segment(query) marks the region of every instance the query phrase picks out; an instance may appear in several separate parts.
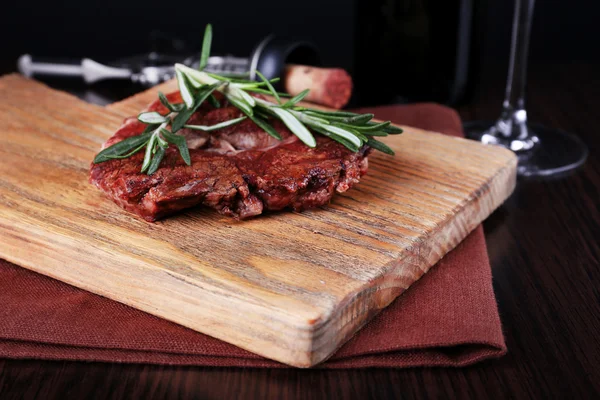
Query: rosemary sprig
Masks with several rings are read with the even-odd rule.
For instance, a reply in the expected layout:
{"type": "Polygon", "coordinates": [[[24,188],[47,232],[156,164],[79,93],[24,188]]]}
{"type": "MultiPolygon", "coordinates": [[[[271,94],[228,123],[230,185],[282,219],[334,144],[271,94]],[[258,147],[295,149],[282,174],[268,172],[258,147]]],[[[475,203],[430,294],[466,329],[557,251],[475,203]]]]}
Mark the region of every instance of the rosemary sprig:
{"type": "Polygon", "coordinates": [[[208,63],[208,58],[209,60],[212,38],[212,27],[209,23],[205,29],[203,41],[203,45],[200,59],[198,69],[203,70],[208,63]]]}
{"type": "Polygon", "coordinates": [[[144,112],[138,115],[138,120],[146,124],[146,129],[139,135],[128,138],[101,151],[94,159],[94,163],[99,163],[114,159],[128,158],[145,148],[141,171],[150,175],[157,171],[170,144],[175,145],[185,163],[191,166],[191,159],[185,138],[176,133],[183,128],[210,132],[237,124],[248,118],[270,135],[280,140],[282,136],[269,124],[269,119],[279,119],[304,143],[309,147],[314,147],[318,144],[311,130],[338,142],[354,152],[359,151],[365,145],[388,154],[394,154],[393,150],[374,138],[402,133],[401,129],[391,125],[390,121],[382,122],[372,122],[373,114],[359,114],[342,111],[324,111],[296,105],[307,96],[310,91],[306,90],[293,97],[287,94],[277,92],[272,85],[280,78],[268,80],[257,70],[260,81],[254,81],[204,72],[210,52],[212,37],[212,28],[209,23],[205,30],[200,60],[198,69],[193,69],[181,64],[175,64],[176,77],[183,103],[171,104],[163,93],[158,94],[159,100],[169,112],[165,115],[155,112],[144,112]],[[206,100],[215,108],[222,106],[214,95],[214,91],[220,91],[230,104],[238,108],[245,116],[226,121],[210,126],[188,124],[189,119],[206,100]],[[259,93],[271,95],[276,99],[275,103],[252,96],[248,93],[259,93]],[[292,97],[283,103],[281,97],[292,97]]]}
{"type": "Polygon", "coordinates": [[[204,131],[206,132],[221,129],[238,123],[246,119],[248,117],[240,117],[234,119],[215,124],[215,125],[208,126],[194,125],[184,125],[184,128],[192,129],[197,130],[204,131]]]}
{"type": "Polygon", "coordinates": [[[257,71],[257,75],[259,76],[266,86],[270,92],[275,98],[276,99],[278,104],[281,104],[281,100],[279,95],[272,85],[272,83],[259,71],[257,71]]]}

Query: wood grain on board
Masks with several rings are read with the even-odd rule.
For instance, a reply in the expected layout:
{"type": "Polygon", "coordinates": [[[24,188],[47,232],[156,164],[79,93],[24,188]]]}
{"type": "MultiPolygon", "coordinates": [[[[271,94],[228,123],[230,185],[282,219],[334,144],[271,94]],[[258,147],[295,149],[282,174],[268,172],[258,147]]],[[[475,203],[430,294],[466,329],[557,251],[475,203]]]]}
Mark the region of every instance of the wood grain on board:
{"type": "Polygon", "coordinates": [[[353,190],[335,197],[330,206],[301,213],[286,212],[270,213],[242,223],[200,207],[156,223],[147,223],[124,211],[88,183],[89,164],[102,142],[118,128],[124,116],[134,114],[152,99],[148,93],[133,98],[134,107],[125,101],[107,110],[13,74],[0,79],[0,118],[3,122],[4,145],[0,148],[0,257],[36,271],[175,322],[262,355],[294,366],[307,367],[323,361],[370,319],[420,277],[508,197],[515,186],[516,157],[507,150],[407,127],[404,134],[383,139],[397,152],[395,157],[376,153],[369,157],[370,171],[353,190]]]}

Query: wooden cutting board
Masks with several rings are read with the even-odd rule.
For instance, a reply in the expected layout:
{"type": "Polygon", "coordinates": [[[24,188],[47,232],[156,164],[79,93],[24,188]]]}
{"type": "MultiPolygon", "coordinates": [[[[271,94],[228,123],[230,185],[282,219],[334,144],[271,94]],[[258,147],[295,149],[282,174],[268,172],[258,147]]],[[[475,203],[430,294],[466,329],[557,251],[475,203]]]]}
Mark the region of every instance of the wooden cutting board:
{"type": "Polygon", "coordinates": [[[370,169],[359,185],[345,194],[336,196],[330,206],[302,213],[280,212],[241,222],[199,208],[152,225],[125,212],[88,183],[89,164],[102,142],[115,131],[125,117],[152,100],[147,93],[105,110],[16,75],[0,78],[0,118],[3,127],[0,151],[0,256],[17,264],[175,322],[275,360],[304,368],[322,362],[368,321],[420,277],[459,242],[509,196],[516,183],[516,158],[510,151],[407,127],[405,134],[384,140],[398,153],[395,158],[376,153],[369,157],[370,169]]]}

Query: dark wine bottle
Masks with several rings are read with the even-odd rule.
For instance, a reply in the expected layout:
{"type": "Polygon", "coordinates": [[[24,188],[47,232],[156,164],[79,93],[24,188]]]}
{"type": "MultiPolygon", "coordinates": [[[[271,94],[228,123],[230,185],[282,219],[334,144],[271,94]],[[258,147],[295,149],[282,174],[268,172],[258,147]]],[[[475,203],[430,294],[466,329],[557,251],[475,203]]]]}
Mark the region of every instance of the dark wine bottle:
{"type": "Polygon", "coordinates": [[[411,101],[434,101],[449,104],[455,104],[463,98],[467,92],[472,65],[473,18],[475,9],[473,0],[358,0],[356,7],[355,44],[355,57],[354,74],[357,101],[364,105],[411,101]],[[378,79],[385,80],[385,85],[374,84],[378,79]]]}

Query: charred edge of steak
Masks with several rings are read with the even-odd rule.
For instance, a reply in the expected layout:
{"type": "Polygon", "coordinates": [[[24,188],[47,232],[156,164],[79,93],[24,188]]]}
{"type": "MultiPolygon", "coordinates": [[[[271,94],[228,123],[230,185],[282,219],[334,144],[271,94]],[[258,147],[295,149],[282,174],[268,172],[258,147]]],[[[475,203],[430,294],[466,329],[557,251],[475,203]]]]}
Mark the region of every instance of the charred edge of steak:
{"type": "MultiPolygon", "coordinates": [[[[267,210],[281,210],[287,208],[299,211],[328,204],[336,192],[341,193],[351,188],[367,172],[369,147],[365,146],[357,153],[353,153],[342,145],[325,137],[317,136],[317,148],[308,148],[301,142],[279,121],[270,121],[285,140],[277,142],[248,119],[241,123],[213,132],[202,141],[197,133],[183,132],[189,143],[195,141],[197,146],[190,146],[191,165],[187,166],[173,147],[168,149],[158,171],[150,176],[139,172],[144,154],[139,153],[127,159],[112,160],[91,166],[90,181],[126,210],[136,214],[148,221],[154,221],[174,213],[200,204],[215,209],[221,214],[241,219],[246,219],[260,214],[267,210]]],[[[218,109],[203,105],[200,111],[193,116],[194,124],[211,125],[236,117],[240,111],[225,104],[218,109]]],[[[135,120],[127,119],[119,130],[105,143],[105,147],[141,132],[145,126],[135,120]]],[[[166,113],[159,101],[155,102],[148,109],[166,113]]],[[[177,101],[176,95],[170,94],[170,101],[177,101]]]]}

